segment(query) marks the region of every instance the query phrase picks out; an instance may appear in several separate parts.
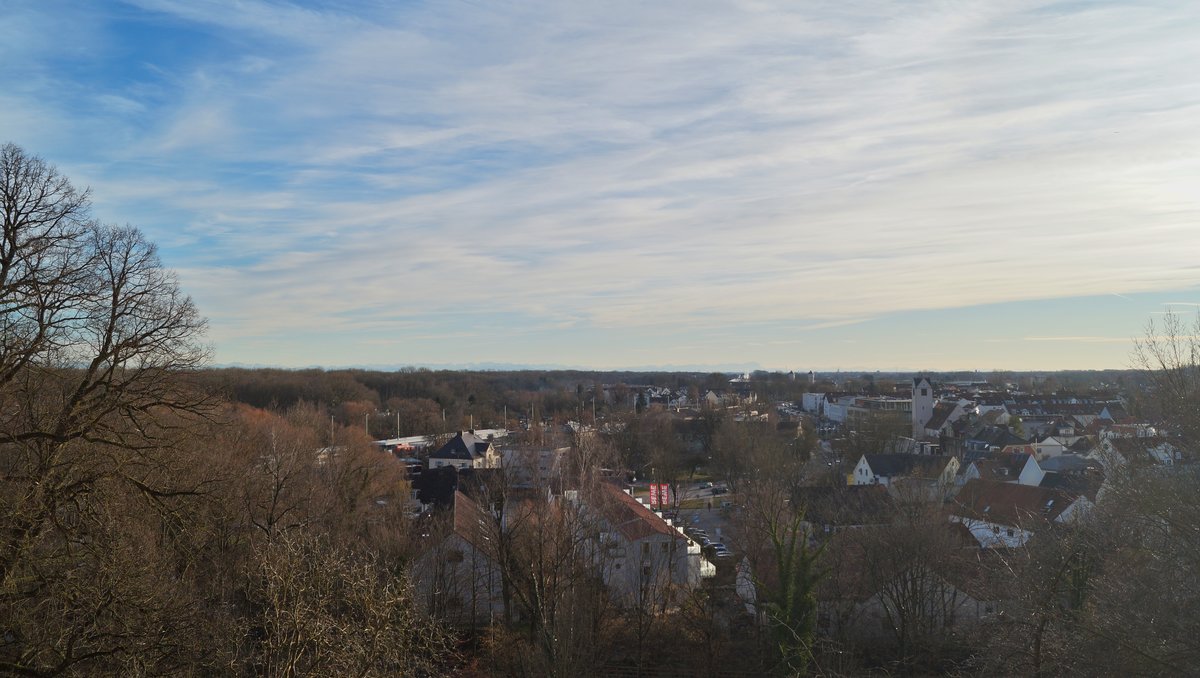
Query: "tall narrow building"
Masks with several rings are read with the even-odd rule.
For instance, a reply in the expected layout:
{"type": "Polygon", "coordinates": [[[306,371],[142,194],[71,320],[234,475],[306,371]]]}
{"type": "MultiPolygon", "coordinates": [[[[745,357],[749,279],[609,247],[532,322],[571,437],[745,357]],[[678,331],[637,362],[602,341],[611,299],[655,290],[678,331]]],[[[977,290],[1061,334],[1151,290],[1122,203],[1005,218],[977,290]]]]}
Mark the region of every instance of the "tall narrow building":
{"type": "Polygon", "coordinates": [[[912,438],[919,440],[924,438],[925,426],[933,414],[935,402],[932,384],[928,378],[922,376],[914,378],[912,398],[912,438]]]}

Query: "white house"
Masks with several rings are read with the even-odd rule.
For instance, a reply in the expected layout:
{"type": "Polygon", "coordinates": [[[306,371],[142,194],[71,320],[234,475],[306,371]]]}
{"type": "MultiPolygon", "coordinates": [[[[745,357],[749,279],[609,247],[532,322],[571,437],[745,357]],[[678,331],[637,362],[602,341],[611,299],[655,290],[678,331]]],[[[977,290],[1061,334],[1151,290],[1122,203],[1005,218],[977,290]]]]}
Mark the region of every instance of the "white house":
{"type": "Polygon", "coordinates": [[[485,439],[476,435],[474,431],[460,432],[435,452],[430,455],[428,463],[430,469],[439,468],[445,466],[453,466],[459,469],[470,468],[498,468],[501,463],[501,458],[491,439],[485,439]]]}
{"type": "Polygon", "coordinates": [[[994,457],[980,459],[970,463],[962,475],[962,482],[979,479],[1035,486],[1040,485],[1045,475],[1037,460],[1031,454],[1001,454],[994,457]]]}
{"type": "Polygon", "coordinates": [[[1096,459],[1103,467],[1107,474],[1130,465],[1149,465],[1172,466],[1182,461],[1182,450],[1162,437],[1143,437],[1141,438],[1102,438],[1096,448],[1089,457],[1096,459]]]}
{"type": "Polygon", "coordinates": [[[666,605],[675,598],[677,592],[697,588],[706,565],[699,546],[629,494],[612,483],[601,483],[596,494],[588,499],[590,506],[600,517],[603,527],[600,533],[599,563],[604,581],[616,599],[627,605],[666,605]]]}
{"type": "Polygon", "coordinates": [[[952,484],[960,466],[958,459],[952,456],[936,455],[891,454],[864,454],[852,470],[848,484],[857,485],[878,484],[888,486],[903,477],[927,479],[932,483],[947,486],[952,484]]]}
{"type": "Polygon", "coordinates": [[[1035,452],[1039,460],[1056,457],[1064,453],[1069,448],[1069,442],[1057,436],[1048,436],[1039,442],[1034,443],[1035,448],[1035,452]]]}
{"type": "Polygon", "coordinates": [[[806,413],[821,415],[823,412],[823,406],[825,399],[825,393],[803,393],[801,401],[801,409],[806,413]]]}
{"type": "Polygon", "coordinates": [[[976,405],[976,413],[981,417],[988,415],[993,412],[999,413],[994,416],[993,423],[1001,425],[1007,425],[1011,418],[1005,404],[1001,401],[989,402],[978,402],[976,405]]]}
{"type": "Polygon", "coordinates": [[[955,400],[940,400],[935,403],[931,414],[924,424],[923,433],[924,437],[931,439],[937,439],[943,435],[952,435],[954,431],[954,424],[969,414],[974,414],[978,411],[973,401],[962,399],[955,400]]]}

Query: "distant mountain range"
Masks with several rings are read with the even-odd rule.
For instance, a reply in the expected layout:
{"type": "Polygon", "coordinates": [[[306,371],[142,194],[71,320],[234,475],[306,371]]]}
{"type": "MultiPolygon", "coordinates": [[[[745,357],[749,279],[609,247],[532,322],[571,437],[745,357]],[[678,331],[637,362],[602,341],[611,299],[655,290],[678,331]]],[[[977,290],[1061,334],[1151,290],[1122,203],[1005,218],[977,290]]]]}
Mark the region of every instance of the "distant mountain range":
{"type": "Polygon", "coordinates": [[[592,366],[557,364],[539,364],[488,362],[466,363],[416,364],[410,363],[382,364],[323,365],[311,365],[303,367],[291,367],[267,364],[225,363],[213,365],[217,368],[266,369],[322,369],[326,370],[353,369],[377,371],[393,371],[405,368],[423,368],[433,370],[492,371],[573,371],[596,372],[711,372],[734,373],[751,372],[763,369],[758,363],[698,364],[673,364],[599,368],[592,366]]]}

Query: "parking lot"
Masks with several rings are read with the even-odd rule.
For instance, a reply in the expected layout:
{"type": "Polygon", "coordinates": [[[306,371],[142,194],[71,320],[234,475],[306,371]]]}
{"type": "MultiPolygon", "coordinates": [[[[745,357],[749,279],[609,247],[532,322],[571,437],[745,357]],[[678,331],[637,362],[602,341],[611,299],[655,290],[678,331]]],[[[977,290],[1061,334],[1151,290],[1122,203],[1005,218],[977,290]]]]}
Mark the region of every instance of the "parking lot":
{"type": "MultiPolygon", "coordinates": [[[[722,510],[722,504],[733,504],[731,494],[719,492],[724,487],[720,484],[717,485],[718,494],[714,495],[711,488],[694,484],[682,489],[680,499],[682,503],[689,499],[699,499],[701,508],[679,508],[676,523],[686,528],[697,528],[705,531],[710,539],[714,542],[724,543],[731,551],[736,550],[729,540],[729,509],[722,510]]],[[[697,502],[687,502],[687,505],[693,505],[697,502]]]]}

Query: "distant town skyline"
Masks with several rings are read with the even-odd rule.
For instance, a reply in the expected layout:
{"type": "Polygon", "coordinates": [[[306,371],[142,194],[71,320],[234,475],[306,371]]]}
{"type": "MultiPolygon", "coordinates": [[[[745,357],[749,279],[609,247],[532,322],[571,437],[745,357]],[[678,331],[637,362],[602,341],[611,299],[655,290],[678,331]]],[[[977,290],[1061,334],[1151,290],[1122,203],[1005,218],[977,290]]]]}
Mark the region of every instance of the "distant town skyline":
{"type": "Polygon", "coordinates": [[[1041,370],[1129,368],[1133,337],[1168,309],[1190,317],[1200,309],[1200,153],[1199,6],[1182,3],[704,3],[384,3],[144,0],[84,2],[7,2],[0,33],[0,136],[53,163],[79,186],[91,186],[96,218],[142,227],[209,321],[215,362],[294,367],[498,363],[610,369],[750,365],[777,370],[1041,370]]]}

